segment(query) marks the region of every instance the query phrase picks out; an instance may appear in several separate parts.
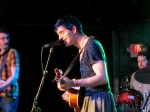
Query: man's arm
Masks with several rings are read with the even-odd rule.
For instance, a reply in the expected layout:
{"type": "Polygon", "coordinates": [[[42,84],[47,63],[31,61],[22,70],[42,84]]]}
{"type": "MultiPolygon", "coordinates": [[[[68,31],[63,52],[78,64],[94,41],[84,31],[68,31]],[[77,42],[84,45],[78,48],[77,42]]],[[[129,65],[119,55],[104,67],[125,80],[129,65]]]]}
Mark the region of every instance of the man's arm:
{"type": "Polygon", "coordinates": [[[2,84],[1,87],[2,88],[3,88],[13,83],[14,81],[15,83],[18,79],[19,75],[20,66],[16,66],[18,67],[11,67],[11,76],[5,81],[6,82],[2,84]]]}

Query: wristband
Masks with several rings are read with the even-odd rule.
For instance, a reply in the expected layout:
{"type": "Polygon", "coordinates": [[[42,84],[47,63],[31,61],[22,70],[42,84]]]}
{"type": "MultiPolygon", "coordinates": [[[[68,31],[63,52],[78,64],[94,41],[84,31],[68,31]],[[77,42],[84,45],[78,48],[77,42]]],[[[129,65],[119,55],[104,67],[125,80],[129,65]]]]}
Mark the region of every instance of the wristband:
{"type": "Polygon", "coordinates": [[[79,87],[79,83],[77,79],[73,79],[73,82],[75,87],[79,87]]]}

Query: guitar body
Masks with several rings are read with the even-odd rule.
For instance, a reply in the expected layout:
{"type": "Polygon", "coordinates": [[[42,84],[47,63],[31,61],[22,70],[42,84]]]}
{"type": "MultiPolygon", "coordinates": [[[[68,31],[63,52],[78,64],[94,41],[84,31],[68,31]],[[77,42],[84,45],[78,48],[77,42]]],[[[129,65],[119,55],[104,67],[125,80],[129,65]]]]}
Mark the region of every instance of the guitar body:
{"type": "MultiPolygon", "coordinates": [[[[6,87],[0,90],[1,94],[0,98],[1,97],[6,97],[6,93],[10,91],[11,89],[11,87],[9,86],[6,87]]],[[[0,79],[0,86],[4,84],[5,82],[5,81],[0,79]]]]}
{"type": "Polygon", "coordinates": [[[82,108],[84,98],[85,94],[85,88],[83,87],[74,87],[69,90],[70,93],[69,98],[69,106],[73,108],[74,108],[74,112],[80,112],[82,108]]]}

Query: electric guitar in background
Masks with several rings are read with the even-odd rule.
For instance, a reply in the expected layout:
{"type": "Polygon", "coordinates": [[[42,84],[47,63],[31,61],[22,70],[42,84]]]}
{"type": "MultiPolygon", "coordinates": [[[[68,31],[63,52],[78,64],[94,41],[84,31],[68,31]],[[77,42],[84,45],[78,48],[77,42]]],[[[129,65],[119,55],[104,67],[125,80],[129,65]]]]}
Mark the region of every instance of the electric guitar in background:
{"type": "MultiPolygon", "coordinates": [[[[0,89],[1,95],[1,97],[6,97],[6,94],[10,92],[11,90],[11,86],[8,86],[2,89],[0,89]]],[[[0,86],[4,84],[6,82],[4,80],[0,79],[0,86]]]]}
{"type": "MultiPolygon", "coordinates": [[[[68,90],[70,94],[69,95],[69,102],[68,102],[70,107],[73,108],[74,108],[74,112],[81,112],[82,107],[85,94],[85,88],[83,87],[73,87],[68,90]]],[[[58,83],[57,84],[63,83],[63,80],[61,80],[65,77],[61,75],[64,73],[59,69],[58,71],[58,68],[55,68],[54,70],[56,75],[55,76],[54,80],[58,83]]]]}

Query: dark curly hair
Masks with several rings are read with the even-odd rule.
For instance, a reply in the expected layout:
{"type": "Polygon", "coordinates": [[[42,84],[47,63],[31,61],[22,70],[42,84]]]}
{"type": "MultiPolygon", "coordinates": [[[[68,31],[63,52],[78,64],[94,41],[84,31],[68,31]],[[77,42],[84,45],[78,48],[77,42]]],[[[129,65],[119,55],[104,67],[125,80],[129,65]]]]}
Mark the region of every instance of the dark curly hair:
{"type": "Polygon", "coordinates": [[[78,32],[81,33],[82,33],[82,25],[80,21],[75,17],[73,15],[69,15],[58,19],[54,26],[54,30],[56,33],[57,27],[62,26],[69,30],[72,30],[72,27],[75,26],[76,26],[78,32]]]}
{"type": "Polygon", "coordinates": [[[0,29],[0,33],[5,33],[9,34],[9,30],[7,26],[1,26],[0,29]]]}

